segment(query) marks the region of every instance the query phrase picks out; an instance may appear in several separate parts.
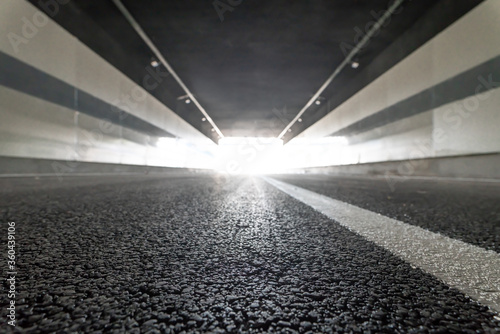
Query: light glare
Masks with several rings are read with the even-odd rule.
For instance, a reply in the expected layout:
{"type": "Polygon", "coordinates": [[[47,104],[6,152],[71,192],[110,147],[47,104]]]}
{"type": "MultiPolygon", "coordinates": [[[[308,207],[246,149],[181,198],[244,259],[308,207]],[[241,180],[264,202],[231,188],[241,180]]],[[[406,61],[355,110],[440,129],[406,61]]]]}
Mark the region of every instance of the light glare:
{"type": "Polygon", "coordinates": [[[219,140],[218,170],[222,172],[234,175],[241,174],[263,174],[280,173],[287,167],[282,162],[281,156],[283,151],[283,142],[281,139],[260,137],[224,137],[219,140]]]}

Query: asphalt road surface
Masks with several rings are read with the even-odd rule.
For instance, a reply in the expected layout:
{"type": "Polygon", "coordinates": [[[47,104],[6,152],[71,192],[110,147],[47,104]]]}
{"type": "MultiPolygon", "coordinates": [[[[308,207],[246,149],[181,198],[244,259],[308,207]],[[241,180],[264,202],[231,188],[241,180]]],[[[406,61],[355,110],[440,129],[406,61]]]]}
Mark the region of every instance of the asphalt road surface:
{"type": "MultiPolygon", "coordinates": [[[[257,332],[309,333],[351,332],[358,333],[500,333],[500,323],[498,314],[432,276],[351,231],[259,178],[180,174],[162,176],[132,176],[98,177],[0,179],[0,200],[2,221],[1,244],[7,245],[8,222],[16,222],[16,327],[6,325],[9,283],[3,278],[0,299],[2,332],[30,332],[190,333],[257,332]]],[[[499,242],[500,195],[498,184],[477,184],[456,182],[406,181],[397,185],[393,192],[382,180],[337,178],[322,176],[283,176],[279,179],[299,186],[496,252],[500,251],[499,242]]],[[[7,277],[7,247],[3,245],[2,276],[7,277]]]]}

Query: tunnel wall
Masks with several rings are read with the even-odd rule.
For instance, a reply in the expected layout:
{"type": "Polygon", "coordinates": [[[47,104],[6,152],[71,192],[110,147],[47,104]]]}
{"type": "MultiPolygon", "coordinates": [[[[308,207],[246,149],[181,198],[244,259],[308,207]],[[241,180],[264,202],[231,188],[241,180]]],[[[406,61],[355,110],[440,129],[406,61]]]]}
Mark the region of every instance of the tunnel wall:
{"type": "Polygon", "coordinates": [[[500,114],[499,110],[500,98],[500,1],[488,0],[479,5],[342,104],[286,145],[286,149],[299,155],[307,155],[308,166],[325,166],[366,164],[391,161],[401,161],[473,156],[477,158],[500,152],[500,114]],[[343,144],[331,146],[320,145],[314,148],[304,143],[320,142],[326,137],[337,137],[343,144]]]}
{"type": "MultiPolygon", "coordinates": [[[[62,165],[64,170],[71,171],[76,162],[148,166],[189,167],[211,167],[215,144],[119,71],[29,3],[25,1],[3,0],[0,4],[0,60],[2,64],[0,71],[0,162],[9,160],[9,166],[15,161],[27,163],[33,159],[53,160],[62,165]]],[[[57,16],[57,6],[50,11],[57,16]]]]}

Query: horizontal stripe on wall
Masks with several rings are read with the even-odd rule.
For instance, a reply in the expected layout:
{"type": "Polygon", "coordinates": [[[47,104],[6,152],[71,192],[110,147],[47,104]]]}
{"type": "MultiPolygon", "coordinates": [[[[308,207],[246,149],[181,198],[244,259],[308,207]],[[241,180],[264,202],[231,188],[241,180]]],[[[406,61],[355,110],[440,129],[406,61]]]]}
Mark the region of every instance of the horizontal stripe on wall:
{"type": "Polygon", "coordinates": [[[41,99],[91,116],[100,119],[106,120],[112,123],[137,131],[150,135],[160,137],[176,137],[168,132],[127,112],[61,80],[4,53],[0,52],[0,62],[2,66],[0,73],[0,85],[16,90],[41,99]]]}
{"type": "Polygon", "coordinates": [[[475,67],[440,83],[412,96],[369,116],[362,119],[344,128],[331,134],[331,136],[350,136],[365,132],[397,121],[441,106],[453,102],[500,87],[500,55],[475,67]]]}

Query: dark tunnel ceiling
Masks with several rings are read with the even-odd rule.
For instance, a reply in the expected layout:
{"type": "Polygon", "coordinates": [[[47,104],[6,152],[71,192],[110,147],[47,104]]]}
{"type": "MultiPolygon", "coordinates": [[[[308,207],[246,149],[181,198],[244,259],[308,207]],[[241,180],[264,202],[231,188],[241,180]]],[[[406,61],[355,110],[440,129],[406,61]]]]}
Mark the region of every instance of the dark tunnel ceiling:
{"type": "MultiPolygon", "coordinates": [[[[122,0],[124,4],[133,15],[226,136],[277,136],[343,60],[344,54],[339,46],[343,42],[353,46],[369,22],[374,22],[373,12],[379,13],[388,7],[390,0],[325,0],[299,1],[271,0],[243,1],[231,11],[226,11],[221,22],[212,0],[166,0],[122,0]]],[[[295,124],[284,140],[289,140],[298,134],[479,3],[480,0],[455,1],[451,0],[406,0],[400,10],[382,30],[358,55],[359,68],[346,67],[322,95],[322,105],[313,105],[303,116],[303,121],[295,124]]],[[[142,85],[153,54],[110,0],[71,0],[68,4],[62,5],[53,19],[134,81],[142,85]]],[[[213,139],[217,139],[208,122],[202,122],[203,116],[192,103],[186,104],[177,98],[186,94],[171,77],[164,77],[159,86],[149,92],[202,132],[213,139]]],[[[39,7],[39,0],[29,0],[39,7]]]]}

